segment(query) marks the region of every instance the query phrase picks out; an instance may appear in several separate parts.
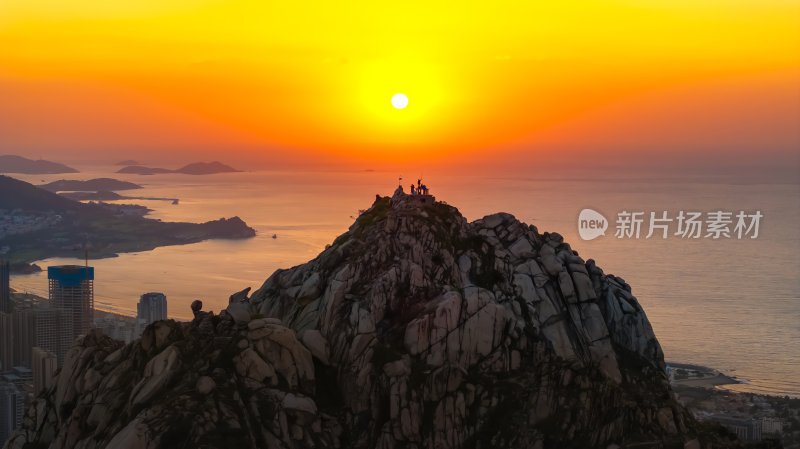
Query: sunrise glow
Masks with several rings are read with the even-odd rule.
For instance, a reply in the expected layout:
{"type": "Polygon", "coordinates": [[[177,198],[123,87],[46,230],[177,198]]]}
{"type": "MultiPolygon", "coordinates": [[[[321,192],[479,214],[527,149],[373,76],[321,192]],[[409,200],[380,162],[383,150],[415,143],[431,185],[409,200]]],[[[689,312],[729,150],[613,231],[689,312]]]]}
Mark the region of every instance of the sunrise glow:
{"type": "Polygon", "coordinates": [[[36,0],[7,0],[0,5],[0,57],[0,130],[5,148],[24,148],[39,152],[69,149],[89,154],[114,149],[146,152],[221,151],[250,160],[308,155],[337,161],[398,162],[425,154],[430,161],[458,154],[494,154],[499,149],[538,158],[552,148],[580,155],[598,148],[619,151],[681,153],[688,147],[787,152],[799,142],[790,123],[798,112],[796,80],[800,65],[800,4],[783,0],[705,1],[663,1],[511,2],[501,7],[487,2],[462,4],[413,1],[389,7],[375,2],[322,3],[312,8],[290,2],[125,0],[116,2],[36,0]],[[400,113],[386,102],[400,91],[413,101],[400,113]],[[701,106],[683,110],[688,99],[701,106]]]}
{"type": "Polygon", "coordinates": [[[402,0],[0,0],[0,448],[366,449],[737,448],[800,448],[800,200],[800,0],[402,0]]]}

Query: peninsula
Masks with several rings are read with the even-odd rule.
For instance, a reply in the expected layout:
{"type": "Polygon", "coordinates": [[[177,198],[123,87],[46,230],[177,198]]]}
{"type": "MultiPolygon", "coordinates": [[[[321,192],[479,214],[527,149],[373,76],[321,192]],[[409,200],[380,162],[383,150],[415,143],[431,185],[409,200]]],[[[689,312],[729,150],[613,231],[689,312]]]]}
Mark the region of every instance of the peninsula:
{"type": "Polygon", "coordinates": [[[84,248],[88,247],[92,258],[112,257],[122,252],[150,250],[160,246],[186,244],[216,238],[241,239],[255,236],[255,231],[238,217],[224,218],[204,223],[166,222],[145,218],[137,214],[116,213],[113,209],[97,204],[86,204],[77,202],[19,180],[0,175],[0,190],[5,194],[0,197],[0,246],[11,261],[19,264],[52,257],[69,257],[82,256],[84,248]]]}

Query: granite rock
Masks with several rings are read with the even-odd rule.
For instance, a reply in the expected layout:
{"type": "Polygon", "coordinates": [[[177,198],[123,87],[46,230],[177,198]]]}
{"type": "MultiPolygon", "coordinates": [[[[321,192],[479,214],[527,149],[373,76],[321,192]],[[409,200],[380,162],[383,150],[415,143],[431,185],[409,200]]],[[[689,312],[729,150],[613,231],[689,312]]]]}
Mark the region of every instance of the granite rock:
{"type": "Polygon", "coordinates": [[[184,324],[166,320],[147,327],[141,339],[124,346],[93,330],[71,349],[53,387],[41,393],[30,406],[23,426],[9,441],[8,448],[112,448],[233,447],[279,449],[329,448],[382,449],[684,447],[709,447],[690,414],[675,401],[666,376],[663,353],[643,310],[624,279],[604,274],[592,259],[584,262],[557,233],[543,233],[502,212],[469,223],[453,206],[397,192],[392,198],[381,197],[315,259],[291,269],[276,270],[257,291],[232,294],[227,310],[218,315],[203,311],[199,300],[192,305],[195,319],[184,324]]]}

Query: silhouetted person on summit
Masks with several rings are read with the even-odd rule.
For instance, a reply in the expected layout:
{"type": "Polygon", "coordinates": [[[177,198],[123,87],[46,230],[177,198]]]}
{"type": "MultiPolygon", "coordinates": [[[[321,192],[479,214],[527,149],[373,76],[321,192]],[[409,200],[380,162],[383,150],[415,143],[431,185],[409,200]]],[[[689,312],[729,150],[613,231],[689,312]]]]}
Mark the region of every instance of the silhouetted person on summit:
{"type": "Polygon", "coordinates": [[[411,191],[411,195],[416,195],[416,192],[415,187],[412,183],[410,186],[411,191]]]}

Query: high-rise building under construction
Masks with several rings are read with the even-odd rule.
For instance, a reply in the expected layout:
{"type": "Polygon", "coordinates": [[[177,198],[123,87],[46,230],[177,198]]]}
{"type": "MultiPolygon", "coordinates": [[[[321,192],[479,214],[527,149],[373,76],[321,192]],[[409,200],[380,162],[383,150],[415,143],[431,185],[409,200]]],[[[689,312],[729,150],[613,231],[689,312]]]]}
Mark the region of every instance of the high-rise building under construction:
{"type": "Polygon", "coordinates": [[[66,311],[72,324],[72,339],[80,335],[86,334],[93,325],[94,297],[93,283],[94,279],[94,268],[88,266],[70,265],[48,267],[49,291],[49,297],[53,307],[66,311]]]}

